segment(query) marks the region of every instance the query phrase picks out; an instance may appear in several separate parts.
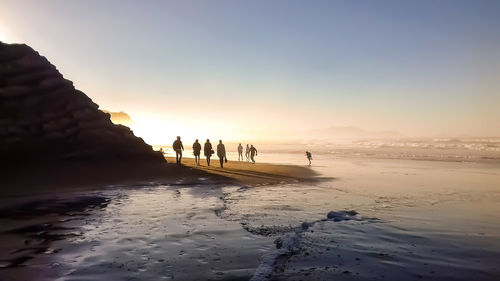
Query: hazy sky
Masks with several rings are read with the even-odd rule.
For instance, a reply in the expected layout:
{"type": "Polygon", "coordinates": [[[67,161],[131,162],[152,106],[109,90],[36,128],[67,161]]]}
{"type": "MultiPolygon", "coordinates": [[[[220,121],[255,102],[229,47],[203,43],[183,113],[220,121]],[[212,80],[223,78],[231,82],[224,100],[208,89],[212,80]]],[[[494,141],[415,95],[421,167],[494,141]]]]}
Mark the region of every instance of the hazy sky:
{"type": "Polygon", "coordinates": [[[223,136],[227,138],[242,138],[250,135],[278,135],[285,131],[334,126],[352,125],[369,130],[394,130],[409,136],[434,135],[500,135],[500,1],[270,1],[54,1],[0,0],[0,41],[26,43],[48,58],[69,79],[104,109],[127,111],[136,122],[136,132],[152,142],[161,142],[162,138],[180,134],[191,136],[223,136]]]}

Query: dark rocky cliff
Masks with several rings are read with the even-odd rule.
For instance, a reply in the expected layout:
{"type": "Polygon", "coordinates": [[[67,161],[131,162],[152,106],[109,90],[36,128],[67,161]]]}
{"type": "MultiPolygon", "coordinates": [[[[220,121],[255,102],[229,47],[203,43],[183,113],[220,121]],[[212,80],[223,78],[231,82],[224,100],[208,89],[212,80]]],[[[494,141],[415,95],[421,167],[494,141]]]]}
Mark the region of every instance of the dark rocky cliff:
{"type": "Polygon", "coordinates": [[[99,110],[97,105],[84,93],[74,88],[73,83],[62,76],[54,65],[27,45],[21,44],[5,44],[0,41],[0,165],[8,167],[31,164],[38,165],[60,163],[95,163],[116,162],[137,165],[141,163],[166,163],[160,152],[156,152],[140,138],[136,137],[128,127],[113,124],[110,120],[110,115],[99,110]]]}

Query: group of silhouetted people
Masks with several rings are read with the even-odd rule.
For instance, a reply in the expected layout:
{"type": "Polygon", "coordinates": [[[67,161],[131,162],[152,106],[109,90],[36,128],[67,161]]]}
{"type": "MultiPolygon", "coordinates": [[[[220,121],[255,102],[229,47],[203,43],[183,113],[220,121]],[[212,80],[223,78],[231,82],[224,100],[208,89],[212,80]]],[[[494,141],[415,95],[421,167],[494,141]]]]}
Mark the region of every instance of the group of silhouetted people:
{"type": "MultiPolygon", "coordinates": [[[[181,165],[182,156],[182,152],[184,149],[180,136],[177,136],[177,139],[173,143],[172,147],[176,154],[176,163],[181,165]]],[[[225,146],[222,142],[222,140],[219,140],[219,144],[217,146],[217,156],[219,157],[221,169],[223,165],[227,160],[225,146]]],[[[210,161],[213,154],[215,153],[209,139],[207,139],[204,145],[204,149],[203,149],[205,157],[206,157],[207,165],[210,166],[210,161]]],[[[196,139],[192,146],[193,152],[194,157],[195,155],[195,164],[200,166],[201,145],[198,139],[196,139]]]]}
{"type": "MultiPolygon", "coordinates": [[[[246,150],[245,155],[247,161],[252,161],[252,163],[255,163],[255,161],[254,157],[257,156],[257,149],[252,145],[247,144],[246,146],[246,150]]],[[[238,161],[242,161],[244,160],[243,153],[243,147],[240,142],[238,146],[238,161]]]]}
{"type": "MultiPolygon", "coordinates": [[[[176,163],[181,165],[182,156],[182,152],[184,149],[180,136],[177,136],[177,139],[173,142],[172,147],[176,154],[176,163]]],[[[220,161],[220,167],[223,168],[223,164],[228,161],[226,155],[226,151],[225,146],[222,142],[222,140],[219,140],[219,144],[217,146],[217,155],[220,161]]],[[[255,165],[255,161],[254,157],[257,156],[257,149],[252,145],[246,144],[245,156],[247,161],[251,161],[255,165]]],[[[207,139],[204,145],[204,153],[207,162],[207,166],[210,166],[210,160],[211,156],[215,153],[209,139],[207,139]]],[[[197,138],[192,146],[193,152],[194,157],[195,155],[195,164],[200,165],[201,144],[199,142],[197,138]]],[[[243,147],[240,142],[237,148],[238,154],[238,161],[244,161],[243,152],[243,147]]],[[[311,165],[312,155],[310,151],[306,151],[306,156],[309,162],[309,165],[311,165]]],[[[163,153],[163,149],[159,150],[163,153]]]]}
{"type": "MultiPolygon", "coordinates": [[[[182,157],[182,153],[184,149],[180,136],[177,136],[177,139],[173,142],[172,147],[176,154],[176,163],[181,164],[182,157]]],[[[217,156],[220,162],[220,167],[223,168],[223,164],[227,162],[226,151],[225,146],[222,142],[222,140],[219,140],[219,144],[217,146],[217,156]]],[[[213,154],[215,153],[209,139],[207,139],[204,145],[203,149],[205,157],[207,162],[207,166],[210,166],[210,161],[213,154]]],[[[252,163],[256,163],[254,157],[257,156],[257,149],[252,145],[247,144],[245,156],[247,161],[252,161],[252,163]]],[[[201,145],[197,138],[192,146],[193,152],[195,159],[195,164],[200,166],[201,145]]],[[[243,147],[240,142],[237,149],[238,151],[238,161],[244,160],[243,153],[243,147]]]]}

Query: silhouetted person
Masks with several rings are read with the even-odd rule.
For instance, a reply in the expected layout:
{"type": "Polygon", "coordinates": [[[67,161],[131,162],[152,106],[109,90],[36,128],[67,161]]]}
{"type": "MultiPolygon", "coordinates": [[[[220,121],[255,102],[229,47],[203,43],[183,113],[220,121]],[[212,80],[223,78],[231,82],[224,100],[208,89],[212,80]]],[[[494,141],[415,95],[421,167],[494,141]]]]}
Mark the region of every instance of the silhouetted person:
{"type": "Polygon", "coordinates": [[[250,148],[248,144],[246,146],[246,150],[245,157],[246,155],[246,160],[249,161],[250,148]]]}
{"type": "Polygon", "coordinates": [[[306,151],[306,156],[309,162],[309,165],[311,165],[312,155],[309,151],[306,151]]]}
{"type": "Polygon", "coordinates": [[[201,145],[198,141],[198,139],[196,139],[192,146],[193,152],[194,157],[195,155],[195,163],[196,165],[200,165],[200,159],[201,145]]]}
{"type": "Polygon", "coordinates": [[[177,140],[174,141],[172,147],[173,149],[176,153],[176,162],[177,164],[181,164],[182,154],[182,152],[184,149],[180,136],[177,136],[177,140]]]}
{"type": "Polygon", "coordinates": [[[210,139],[207,139],[205,144],[204,145],[204,154],[206,157],[208,167],[209,165],[210,167],[210,158],[213,153],[212,145],[211,144],[209,140],[210,139]]]}
{"type": "Polygon", "coordinates": [[[238,161],[242,161],[244,159],[243,156],[243,147],[240,142],[237,149],[238,151],[238,161]]]}
{"type": "Polygon", "coordinates": [[[249,150],[250,156],[251,161],[255,164],[254,156],[257,156],[257,149],[252,145],[251,145],[249,150]]]}
{"type": "Polygon", "coordinates": [[[161,154],[164,155],[164,151],[163,148],[160,148],[159,152],[163,153],[161,154]]]}
{"type": "Polygon", "coordinates": [[[220,164],[221,168],[223,168],[223,164],[226,156],[226,152],[224,144],[222,144],[222,140],[219,140],[219,144],[217,146],[217,156],[218,156],[220,160],[220,164]]]}

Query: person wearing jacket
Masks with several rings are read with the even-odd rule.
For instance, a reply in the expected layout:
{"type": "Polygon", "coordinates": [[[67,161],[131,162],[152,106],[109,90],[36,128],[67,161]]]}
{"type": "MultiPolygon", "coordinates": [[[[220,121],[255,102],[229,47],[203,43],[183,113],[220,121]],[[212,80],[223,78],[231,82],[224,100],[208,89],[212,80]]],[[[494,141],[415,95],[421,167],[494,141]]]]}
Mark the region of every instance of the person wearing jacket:
{"type": "Polygon", "coordinates": [[[205,144],[204,145],[204,155],[206,156],[207,166],[210,166],[210,158],[213,153],[212,146],[209,140],[210,139],[207,139],[205,144]]]}
{"type": "Polygon", "coordinates": [[[250,158],[253,164],[255,164],[254,156],[257,156],[257,150],[252,144],[250,147],[250,158]]]}
{"type": "Polygon", "coordinates": [[[180,136],[177,136],[177,139],[173,142],[172,147],[173,149],[176,153],[176,162],[177,164],[181,164],[182,154],[182,152],[184,149],[180,136]]]}
{"type": "Polygon", "coordinates": [[[200,164],[200,158],[201,146],[198,140],[199,139],[196,139],[192,146],[193,152],[194,157],[195,155],[195,163],[198,167],[200,164]]]}
{"type": "Polygon", "coordinates": [[[222,140],[219,140],[219,144],[217,146],[217,156],[218,156],[220,160],[220,164],[221,168],[223,168],[223,164],[226,157],[226,152],[224,144],[222,144],[222,140]]]}

